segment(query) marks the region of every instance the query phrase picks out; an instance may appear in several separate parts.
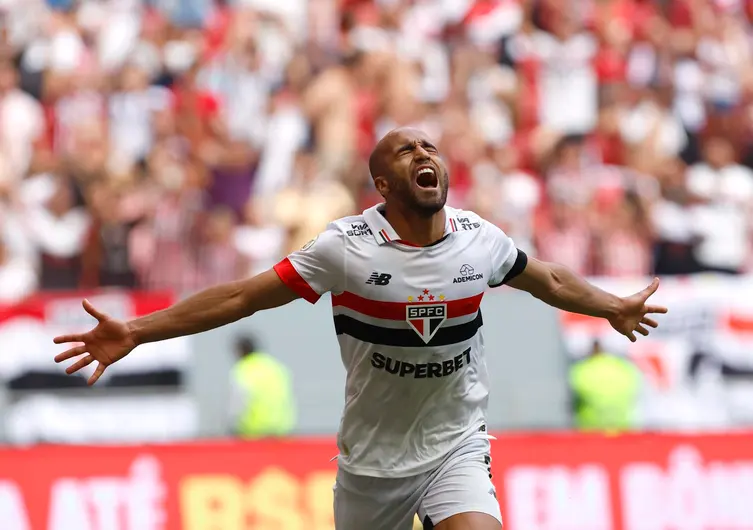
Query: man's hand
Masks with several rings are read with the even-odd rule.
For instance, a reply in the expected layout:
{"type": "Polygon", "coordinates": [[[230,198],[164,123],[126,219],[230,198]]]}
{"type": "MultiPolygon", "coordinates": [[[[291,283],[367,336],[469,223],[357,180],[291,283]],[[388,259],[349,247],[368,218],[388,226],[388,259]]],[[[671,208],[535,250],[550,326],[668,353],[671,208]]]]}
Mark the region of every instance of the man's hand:
{"type": "Polygon", "coordinates": [[[95,361],[99,362],[96,369],[88,381],[88,385],[93,385],[101,376],[107,367],[123,358],[135,348],[137,343],[127,324],[111,317],[97,310],[88,300],[83,300],[83,308],[99,322],[91,331],[81,334],[62,335],[54,338],[54,344],[75,343],[83,343],[83,345],[73,347],[55,357],[55,362],[59,363],[86,354],[66,369],[66,374],[73,374],[95,361]]]}
{"type": "Polygon", "coordinates": [[[611,325],[615,330],[624,335],[632,342],[636,341],[635,331],[646,337],[649,333],[647,327],[656,328],[659,324],[654,320],[646,315],[651,314],[663,314],[668,312],[667,308],[662,306],[648,305],[646,303],[649,297],[655,293],[659,286],[659,279],[655,277],[651,284],[641,291],[631,296],[621,299],[622,303],[618,313],[608,319],[611,325]]]}

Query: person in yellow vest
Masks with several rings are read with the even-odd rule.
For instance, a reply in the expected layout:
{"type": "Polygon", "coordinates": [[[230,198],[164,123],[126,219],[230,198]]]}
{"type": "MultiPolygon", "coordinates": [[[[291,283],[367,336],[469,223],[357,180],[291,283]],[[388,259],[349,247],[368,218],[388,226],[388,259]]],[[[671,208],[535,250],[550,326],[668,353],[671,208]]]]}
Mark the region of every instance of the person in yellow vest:
{"type": "Polygon", "coordinates": [[[619,432],[631,430],[636,427],[636,414],[637,404],[640,396],[641,374],[635,365],[627,359],[605,352],[600,343],[595,340],[591,353],[585,358],[575,363],[570,369],[569,380],[572,394],[575,424],[578,429],[586,431],[619,432]]]}
{"type": "Polygon", "coordinates": [[[285,436],[291,433],[295,425],[296,413],[290,373],[286,366],[271,355],[258,350],[254,341],[249,337],[241,337],[236,344],[236,351],[238,358],[231,375],[231,420],[235,434],[244,438],[256,438],[285,436]]]}

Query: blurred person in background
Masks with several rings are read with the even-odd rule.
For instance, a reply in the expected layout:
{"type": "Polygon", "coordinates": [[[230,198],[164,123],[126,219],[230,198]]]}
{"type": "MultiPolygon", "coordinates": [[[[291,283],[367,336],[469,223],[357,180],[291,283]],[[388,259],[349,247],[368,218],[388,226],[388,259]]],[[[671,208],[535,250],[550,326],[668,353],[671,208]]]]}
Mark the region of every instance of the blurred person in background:
{"type": "Polygon", "coordinates": [[[42,105],[34,98],[19,88],[19,72],[9,56],[0,56],[0,158],[4,167],[1,173],[0,190],[6,190],[17,189],[30,167],[33,157],[35,144],[42,139],[45,131],[45,123],[42,105]]]}
{"type": "Polygon", "coordinates": [[[202,230],[196,256],[198,273],[200,278],[200,285],[205,286],[232,281],[244,277],[248,267],[247,261],[237,248],[235,237],[235,213],[227,207],[218,207],[206,213],[202,221],[202,230]]]}
{"type": "Polygon", "coordinates": [[[271,95],[270,91],[275,80],[270,78],[270,74],[262,70],[262,54],[257,43],[260,21],[255,11],[242,8],[234,12],[223,39],[216,50],[212,50],[206,64],[201,67],[197,80],[199,85],[219,97],[222,102],[220,113],[229,137],[237,141],[245,141],[248,145],[258,149],[265,139],[267,122],[266,117],[271,95]]]}
{"type": "MultiPolygon", "coordinates": [[[[306,92],[303,105],[317,143],[317,154],[322,171],[337,175],[349,166],[359,147],[358,120],[359,116],[358,101],[362,91],[368,91],[368,77],[380,63],[376,57],[359,51],[355,51],[343,57],[339,62],[323,70],[311,83],[306,92]]],[[[388,105],[391,98],[384,102],[388,105]]]]}
{"type": "Polygon", "coordinates": [[[683,275],[700,271],[695,255],[695,246],[698,240],[693,221],[693,207],[695,200],[686,185],[686,166],[679,160],[668,160],[657,173],[660,187],[660,195],[653,205],[649,213],[651,229],[655,239],[653,265],[654,274],[663,275],[683,275]]]}
{"type": "Polygon", "coordinates": [[[260,203],[261,199],[257,198],[249,201],[246,207],[243,222],[235,231],[234,238],[236,247],[248,265],[248,270],[242,276],[255,275],[267,269],[275,264],[279,255],[283,253],[283,249],[286,242],[286,229],[274,221],[271,216],[264,215],[264,209],[260,203]]]}
{"type": "Polygon", "coordinates": [[[89,208],[93,219],[82,255],[82,287],[115,287],[134,288],[138,287],[137,277],[133,267],[132,254],[132,230],[142,221],[139,217],[131,218],[124,207],[122,193],[115,189],[115,182],[101,181],[91,185],[87,191],[89,208]]]}
{"type": "Polygon", "coordinates": [[[289,236],[286,251],[290,252],[301,247],[323,230],[332,219],[354,214],[356,207],[351,195],[340,180],[334,176],[323,171],[321,163],[311,152],[302,151],[297,154],[294,175],[294,180],[275,197],[271,213],[276,222],[287,229],[289,236]]]}
{"type": "Polygon", "coordinates": [[[473,166],[473,186],[470,200],[476,211],[502,228],[519,242],[523,250],[532,250],[536,247],[534,242],[536,217],[544,203],[544,195],[543,183],[529,172],[520,169],[520,155],[514,146],[505,145],[495,148],[489,147],[490,154],[473,166]]]}
{"type": "Polygon", "coordinates": [[[599,225],[594,228],[595,237],[594,248],[594,274],[601,276],[631,278],[647,276],[651,271],[652,261],[651,239],[642,204],[634,194],[628,194],[624,197],[612,202],[609,208],[600,217],[599,225]]]}
{"type": "Polygon", "coordinates": [[[199,280],[195,259],[197,243],[200,239],[200,221],[205,202],[206,173],[192,155],[190,141],[179,131],[174,108],[164,108],[154,115],[156,141],[146,162],[146,177],[142,185],[145,189],[142,199],[147,205],[144,222],[134,233],[134,259],[141,284],[148,289],[157,290],[166,289],[181,293],[195,289],[199,280]]]}
{"type": "Polygon", "coordinates": [[[538,114],[542,125],[565,134],[584,134],[593,130],[597,120],[597,96],[598,82],[593,60],[598,49],[596,39],[584,26],[584,14],[579,1],[565,0],[548,0],[534,4],[542,28],[532,33],[521,46],[525,48],[537,64],[536,85],[538,92],[538,114]]]}
{"type": "Polygon", "coordinates": [[[688,135],[680,118],[673,108],[675,97],[674,88],[669,81],[661,81],[647,87],[632,88],[629,98],[629,104],[620,118],[620,131],[627,150],[627,163],[639,171],[652,173],[662,162],[678,158],[688,146],[688,135]]]}
{"type": "Polygon", "coordinates": [[[297,152],[311,146],[310,128],[312,124],[308,121],[304,111],[304,104],[309,85],[313,79],[312,65],[306,53],[301,53],[292,59],[285,74],[285,80],[282,87],[270,94],[265,134],[261,139],[259,164],[255,173],[252,191],[256,199],[261,202],[272,197],[292,181],[297,152]]]}
{"type": "Polygon", "coordinates": [[[103,176],[110,154],[111,145],[108,133],[108,115],[106,85],[106,78],[97,63],[77,57],[76,63],[69,68],[56,71],[50,82],[56,84],[49,87],[50,96],[53,100],[48,108],[51,124],[50,137],[52,148],[59,160],[59,169],[74,178],[82,186],[103,176]]]}
{"type": "Polygon", "coordinates": [[[738,163],[734,147],[730,141],[720,136],[712,136],[703,143],[703,161],[690,167],[687,176],[687,186],[689,191],[697,201],[693,209],[692,224],[699,240],[695,250],[695,257],[703,271],[731,274],[742,273],[750,257],[751,228],[753,227],[753,170],[738,163]]]}
{"type": "Polygon", "coordinates": [[[147,67],[134,58],[124,65],[116,81],[115,91],[109,96],[109,136],[111,144],[110,165],[116,166],[118,171],[123,172],[131,171],[135,165],[145,161],[155,142],[154,113],[163,109],[172,102],[166,89],[151,85],[147,67]]]}
{"type": "Polygon", "coordinates": [[[39,177],[35,183],[39,189],[39,195],[34,202],[27,205],[22,221],[26,232],[39,260],[40,287],[44,289],[57,290],[72,290],[80,286],[82,268],[81,257],[91,222],[91,215],[81,206],[77,205],[75,193],[76,186],[70,179],[45,175],[39,177]]]}
{"type": "Polygon", "coordinates": [[[231,373],[230,431],[240,437],[249,439],[287,436],[293,431],[296,421],[296,413],[292,382],[290,372],[284,364],[271,355],[260,350],[252,337],[244,336],[237,339],[235,344],[236,362],[231,373]]]}
{"type": "Polygon", "coordinates": [[[582,135],[560,135],[547,157],[545,175],[546,188],[551,200],[565,201],[576,210],[584,214],[589,214],[589,207],[593,204],[596,188],[603,183],[597,178],[601,175],[598,170],[600,166],[599,162],[592,157],[587,145],[587,138],[582,135]]]}
{"type": "Polygon", "coordinates": [[[19,302],[36,291],[38,282],[37,274],[32,262],[25,256],[13,253],[12,249],[7,244],[3,236],[0,240],[0,304],[11,304],[19,302]]]}
{"type": "Polygon", "coordinates": [[[632,362],[607,352],[598,340],[593,343],[592,348],[587,357],[574,363],[570,369],[569,378],[575,427],[580,430],[587,431],[616,432],[632,430],[636,428],[636,414],[641,384],[641,373],[632,362]]]}

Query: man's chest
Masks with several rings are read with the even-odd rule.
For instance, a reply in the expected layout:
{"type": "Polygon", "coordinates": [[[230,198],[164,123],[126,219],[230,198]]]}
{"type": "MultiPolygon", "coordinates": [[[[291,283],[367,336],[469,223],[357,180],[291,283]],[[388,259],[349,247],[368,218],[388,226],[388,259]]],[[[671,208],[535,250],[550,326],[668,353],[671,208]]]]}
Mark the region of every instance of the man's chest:
{"type": "Polygon", "coordinates": [[[463,342],[473,337],[481,324],[478,309],[491,273],[491,265],[488,250],[482,246],[466,245],[447,245],[442,248],[407,249],[394,245],[384,245],[377,247],[356,248],[346,256],[345,281],[343,292],[333,297],[333,303],[341,331],[373,344],[402,347],[447,346],[463,342]],[[351,324],[356,327],[350,332],[345,328],[351,324]]]}
{"type": "Polygon", "coordinates": [[[466,246],[442,251],[424,251],[402,252],[398,249],[387,247],[380,247],[367,253],[354,253],[350,255],[346,272],[346,291],[367,299],[382,301],[403,302],[434,303],[461,299],[474,296],[484,292],[491,272],[487,249],[466,246]]]}

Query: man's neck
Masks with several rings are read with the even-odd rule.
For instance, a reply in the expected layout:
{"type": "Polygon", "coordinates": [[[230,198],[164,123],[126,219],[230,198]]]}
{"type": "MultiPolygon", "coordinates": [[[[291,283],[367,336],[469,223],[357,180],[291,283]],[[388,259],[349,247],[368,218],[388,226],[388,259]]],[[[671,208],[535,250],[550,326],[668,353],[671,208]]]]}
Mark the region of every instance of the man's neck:
{"type": "Polygon", "coordinates": [[[385,206],[384,215],[401,240],[419,246],[426,246],[434,243],[442,238],[445,232],[446,218],[444,208],[432,215],[427,217],[409,211],[405,211],[394,206],[389,207],[385,206]]]}

